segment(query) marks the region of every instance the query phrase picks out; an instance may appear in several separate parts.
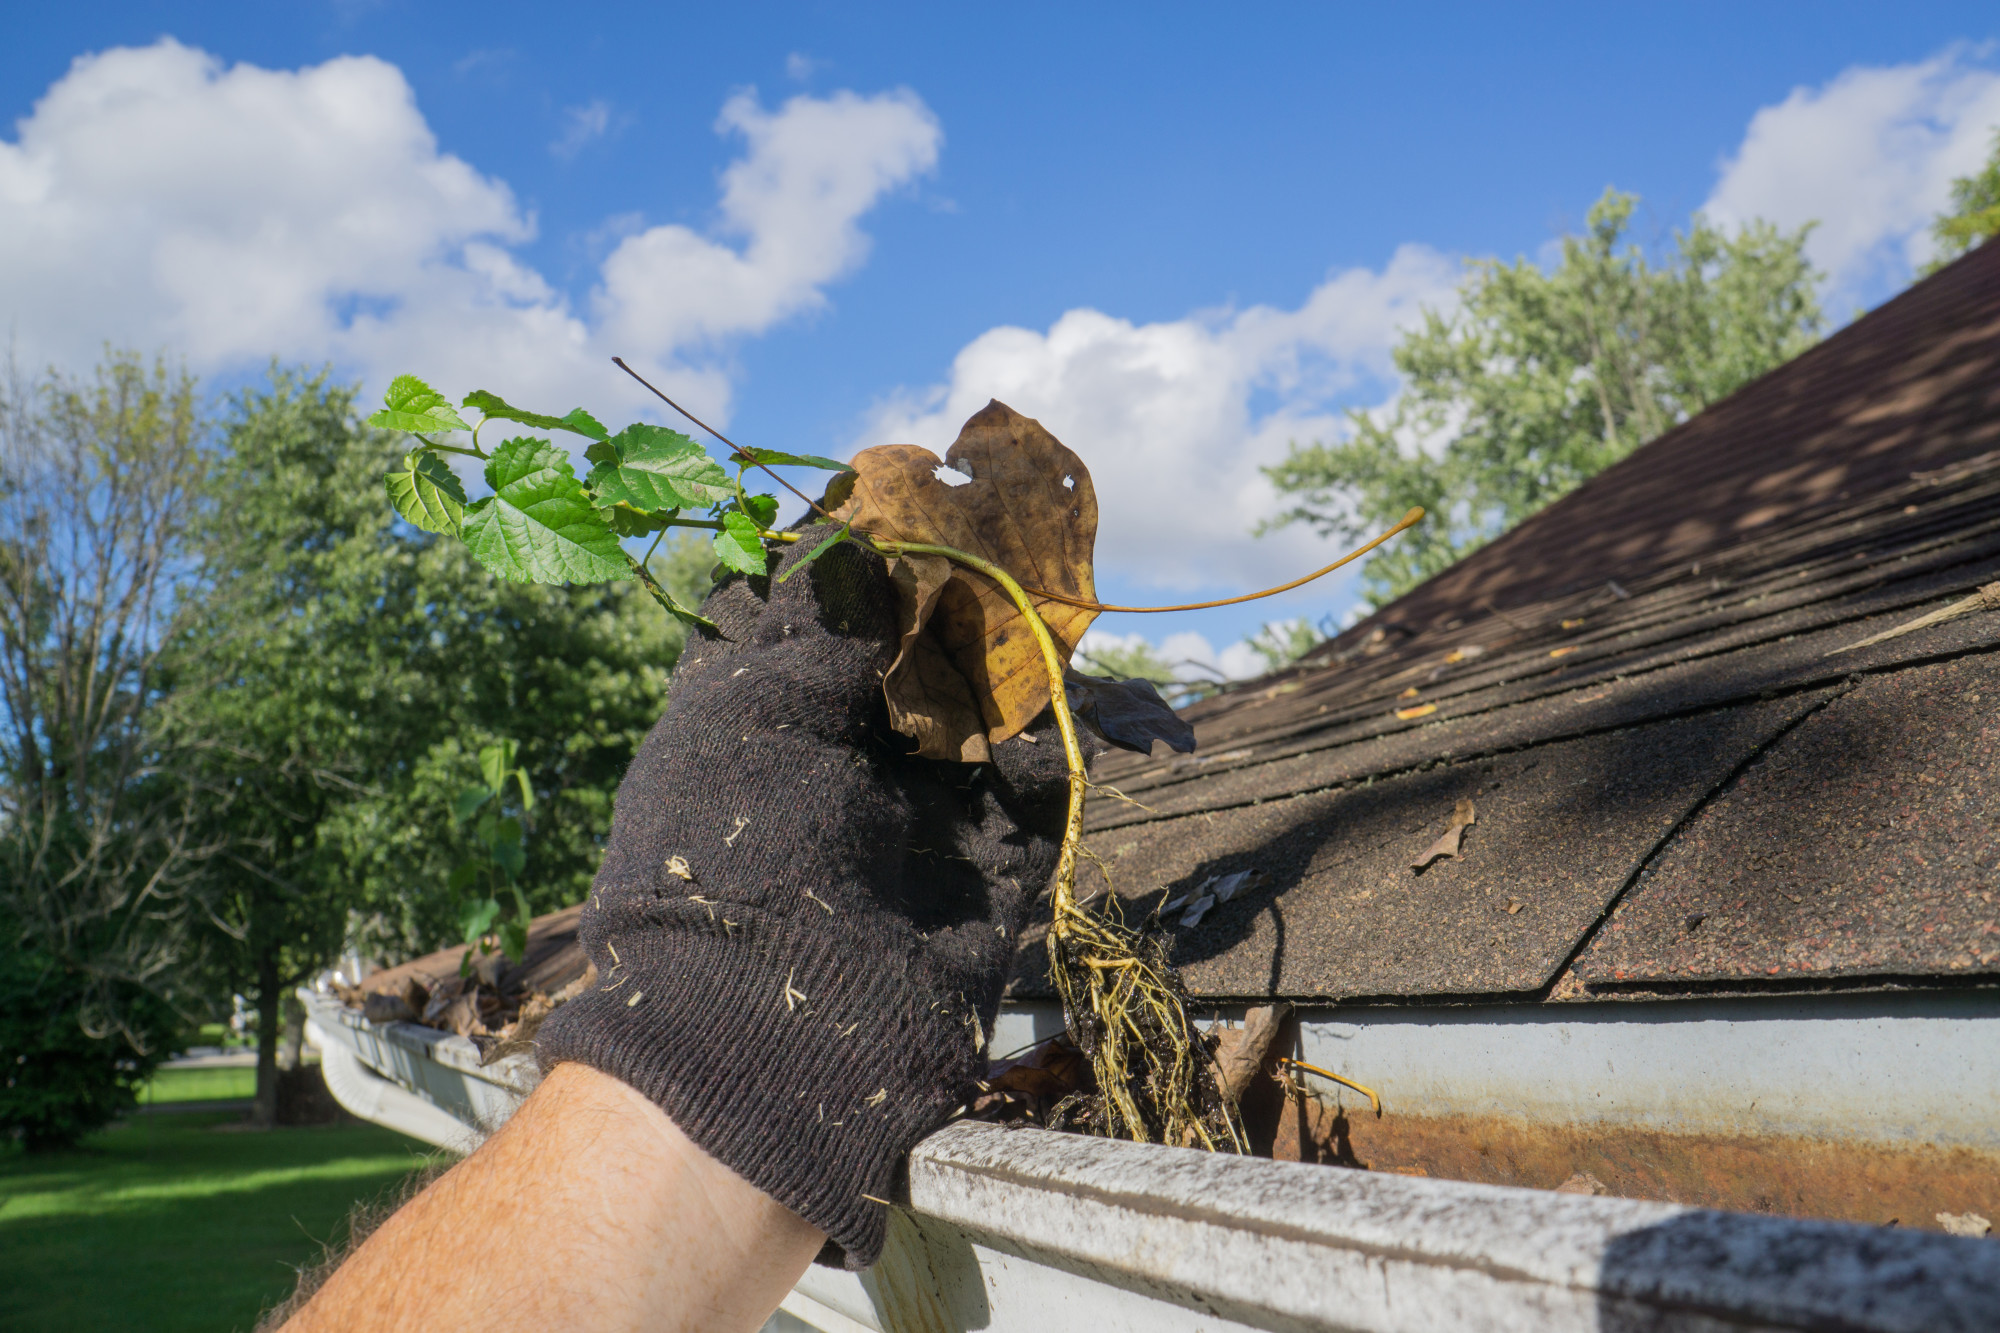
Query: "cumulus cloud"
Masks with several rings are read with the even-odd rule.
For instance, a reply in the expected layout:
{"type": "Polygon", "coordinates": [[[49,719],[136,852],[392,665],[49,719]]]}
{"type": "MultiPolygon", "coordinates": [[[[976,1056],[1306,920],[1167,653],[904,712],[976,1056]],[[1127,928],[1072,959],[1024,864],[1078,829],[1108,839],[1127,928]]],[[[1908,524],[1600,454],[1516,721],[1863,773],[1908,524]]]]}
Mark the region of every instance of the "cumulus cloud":
{"type": "Polygon", "coordinates": [[[1079,651],[1086,660],[1099,653],[1109,653],[1147,646],[1171,669],[1178,680],[1240,680],[1256,678],[1268,672],[1268,662],[1245,641],[1235,642],[1218,651],[1208,636],[1198,631],[1171,632],[1155,643],[1140,632],[1116,633],[1092,627],[1079,643],[1079,651]]]}
{"type": "Polygon", "coordinates": [[[934,117],[913,94],[798,96],[771,111],[746,92],[728,101],[717,130],[743,139],[746,152],[724,173],[721,227],[711,236],[681,226],[633,227],[608,254],[585,310],[578,309],[514,252],[536,229],[506,184],[441,151],[399,69],[374,57],[344,57],[292,72],[224,64],[206,53],[169,40],[79,58],[0,148],[0,305],[24,361],[88,364],[105,340],[174,351],[202,372],[253,368],[269,357],[334,360],[378,386],[398,369],[421,368],[448,393],[502,384],[529,402],[635,407],[638,390],[605,389],[604,358],[618,350],[708,410],[727,415],[726,344],[825,302],[822,287],[851,270],[867,253],[858,220],[888,191],[934,165],[942,136],[934,117]]]}
{"type": "Polygon", "coordinates": [[[861,443],[914,442],[944,453],[964,419],[994,397],[1041,422],[1085,459],[1102,501],[1096,566],[1139,585],[1170,589],[1264,587],[1323,562],[1324,542],[1299,528],[1256,540],[1249,530],[1279,506],[1259,467],[1283,458],[1289,442],[1331,437],[1342,432],[1341,406],[1359,393],[1382,397],[1391,387],[1391,346],[1423,308],[1448,305],[1458,273],[1455,264],[1426,246],[1404,245],[1380,271],[1352,268],[1327,277],[1296,310],[1260,306],[1141,325],[1090,309],[1070,310],[1044,331],[1015,327],[993,328],[960,350],[942,384],[892,395],[875,412],[861,443]]]}
{"type": "Polygon", "coordinates": [[[1717,223],[1732,224],[1763,217],[1788,228],[1818,222],[1808,247],[1812,260],[1828,274],[1836,306],[1881,299],[1934,254],[1928,230],[1933,217],[1948,206],[1950,180],[1975,172],[1988,154],[2000,116],[2000,74],[1981,65],[1963,49],[1952,49],[1922,62],[1891,66],[1850,68],[1818,88],[1795,88],[1783,101],[1755,113],[1740,146],[1724,162],[1705,210],[1717,223]]]}

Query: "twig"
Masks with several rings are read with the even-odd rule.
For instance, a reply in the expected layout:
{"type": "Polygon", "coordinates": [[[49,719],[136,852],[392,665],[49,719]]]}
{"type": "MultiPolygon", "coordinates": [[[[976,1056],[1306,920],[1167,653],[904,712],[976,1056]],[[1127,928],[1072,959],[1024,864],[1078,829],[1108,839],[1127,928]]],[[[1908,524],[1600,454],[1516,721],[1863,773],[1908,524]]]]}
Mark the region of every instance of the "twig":
{"type": "Polygon", "coordinates": [[[1972,595],[1886,631],[1881,632],[1855,643],[1831,650],[1823,656],[1831,656],[1860,649],[1914,632],[1921,629],[1984,610],[2000,610],[2000,580],[1982,586],[1972,595]]]}

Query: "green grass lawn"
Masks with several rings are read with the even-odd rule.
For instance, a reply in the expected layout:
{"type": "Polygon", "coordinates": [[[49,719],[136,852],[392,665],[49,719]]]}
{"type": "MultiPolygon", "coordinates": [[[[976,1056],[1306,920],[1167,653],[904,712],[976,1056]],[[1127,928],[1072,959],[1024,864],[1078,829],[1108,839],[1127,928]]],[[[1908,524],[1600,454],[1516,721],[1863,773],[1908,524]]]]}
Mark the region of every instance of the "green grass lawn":
{"type": "Polygon", "coordinates": [[[0,1328],[27,1330],[199,1330],[216,1333],[250,1329],[260,1312],[291,1291],[294,1267],[319,1256],[321,1242],[335,1238],[352,1203],[390,1189],[421,1163],[428,1146],[373,1125],[290,1128],[261,1133],[218,1130],[238,1118],[227,1114],[144,1115],[91,1137],[75,1151],[34,1157],[12,1149],[0,1156],[0,1328]]]}
{"type": "Polygon", "coordinates": [[[254,1098],[256,1081],[254,1067],[224,1068],[162,1068],[139,1090],[141,1104],[240,1099],[254,1098]]]}

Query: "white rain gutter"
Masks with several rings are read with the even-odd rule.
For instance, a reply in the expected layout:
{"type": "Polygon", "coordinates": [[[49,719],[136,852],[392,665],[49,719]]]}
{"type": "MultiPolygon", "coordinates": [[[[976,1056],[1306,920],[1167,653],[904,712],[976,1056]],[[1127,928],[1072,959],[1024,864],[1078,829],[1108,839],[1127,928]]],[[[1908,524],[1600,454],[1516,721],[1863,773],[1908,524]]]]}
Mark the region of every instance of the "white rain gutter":
{"type": "MultiPolygon", "coordinates": [[[[2000,1242],[1267,1161],[977,1124],[956,1124],[927,1139],[911,1156],[907,1205],[894,1212],[885,1260],[863,1275],[812,1268],[782,1305],[787,1316],[826,1333],[933,1333],[937,1330],[1036,1333],[1075,1328],[1097,1333],[1224,1333],[1228,1330],[1516,1331],[1789,1329],[1876,1333],[1949,1333],[2000,1328],[2000,1242]]],[[[371,1026],[330,997],[304,992],[312,1039],[331,1063],[338,1049],[418,1104],[455,1122],[463,1143],[498,1124],[528,1088],[533,1067],[519,1057],[481,1071],[469,1042],[410,1025],[371,1026]]],[[[372,1119],[408,1111],[410,1103],[382,1096],[369,1114],[329,1081],[344,1106],[372,1119]]],[[[437,1144],[452,1132],[414,1115],[405,1131],[437,1144]]]]}

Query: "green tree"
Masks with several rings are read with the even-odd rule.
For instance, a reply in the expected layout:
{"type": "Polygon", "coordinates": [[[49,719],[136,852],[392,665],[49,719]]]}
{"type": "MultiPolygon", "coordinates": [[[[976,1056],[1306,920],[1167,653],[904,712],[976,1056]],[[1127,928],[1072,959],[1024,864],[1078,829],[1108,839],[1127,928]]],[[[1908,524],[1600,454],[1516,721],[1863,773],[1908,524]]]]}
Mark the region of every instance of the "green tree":
{"type": "Polygon", "coordinates": [[[212,784],[232,794],[211,808],[208,840],[229,849],[213,866],[218,984],[256,997],[259,1014],[259,1117],[274,1115],[281,1005],[293,986],[328,964],[350,942],[394,957],[429,950],[459,937],[459,902],[450,875],[474,848],[474,833],[453,820],[455,798],[480,775],[477,752],[503,735],[519,739],[536,795],[534,869],[521,885],[535,911],[551,910],[583,896],[609,826],[611,795],[640,739],[659,714],[682,632],[629,583],[576,588],[499,583],[473,562],[460,542],[443,542],[400,521],[384,500],[381,475],[403,452],[393,437],[360,424],[350,388],[279,370],[266,386],[234,400],[215,477],[219,514],[202,566],[202,613],[182,641],[181,670],[203,687],[190,693],[186,727],[228,741],[212,750],[212,784]]]}
{"type": "Polygon", "coordinates": [[[214,793],[200,789],[200,740],[168,724],[175,689],[166,649],[191,611],[179,594],[204,506],[208,431],[192,379],[114,352],[87,381],[56,374],[0,386],[0,954],[0,1069],[0,1133],[19,1133],[37,1147],[71,1141],[131,1103],[131,1085],[177,1036],[192,998],[183,985],[203,917],[207,852],[198,823],[214,793]]]}
{"type": "Polygon", "coordinates": [[[2000,233],[2000,129],[1996,129],[1991,152],[1983,168],[1973,175],[1954,179],[1951,188],[1951,210],[1936,217],[1931,232],[1939,247],[1939,256],[1924,271],[1931,272],[2000,233]]]}
{"type": "Polygon", "coordinates": [[[1400,595],[1666,430],[1813,344],[1823,328],[1814,271],[1803,253],[1809,227],[1786,233],[1759,221],[1729,237],[1698,216],[1658,264],[1625,239],[1637,198],[1609,190],[1589,212],[1583,234],[1563,237],[1560,261],[1548,272],[1528,261],[1473,260],[1451,313],[1432,311],[1399,342],[1393,357],[1405,383],[1393,407],[1384,413],[1352,412],[1348,440],[1294,447],[1267,475],[1296,504],[1259,531],[1300,521],[1342,540],[1362,540],[1421,504],[1431,518],[1371,558],[1364,568],[1366,590],[1378,605],[1400,595]]]}

